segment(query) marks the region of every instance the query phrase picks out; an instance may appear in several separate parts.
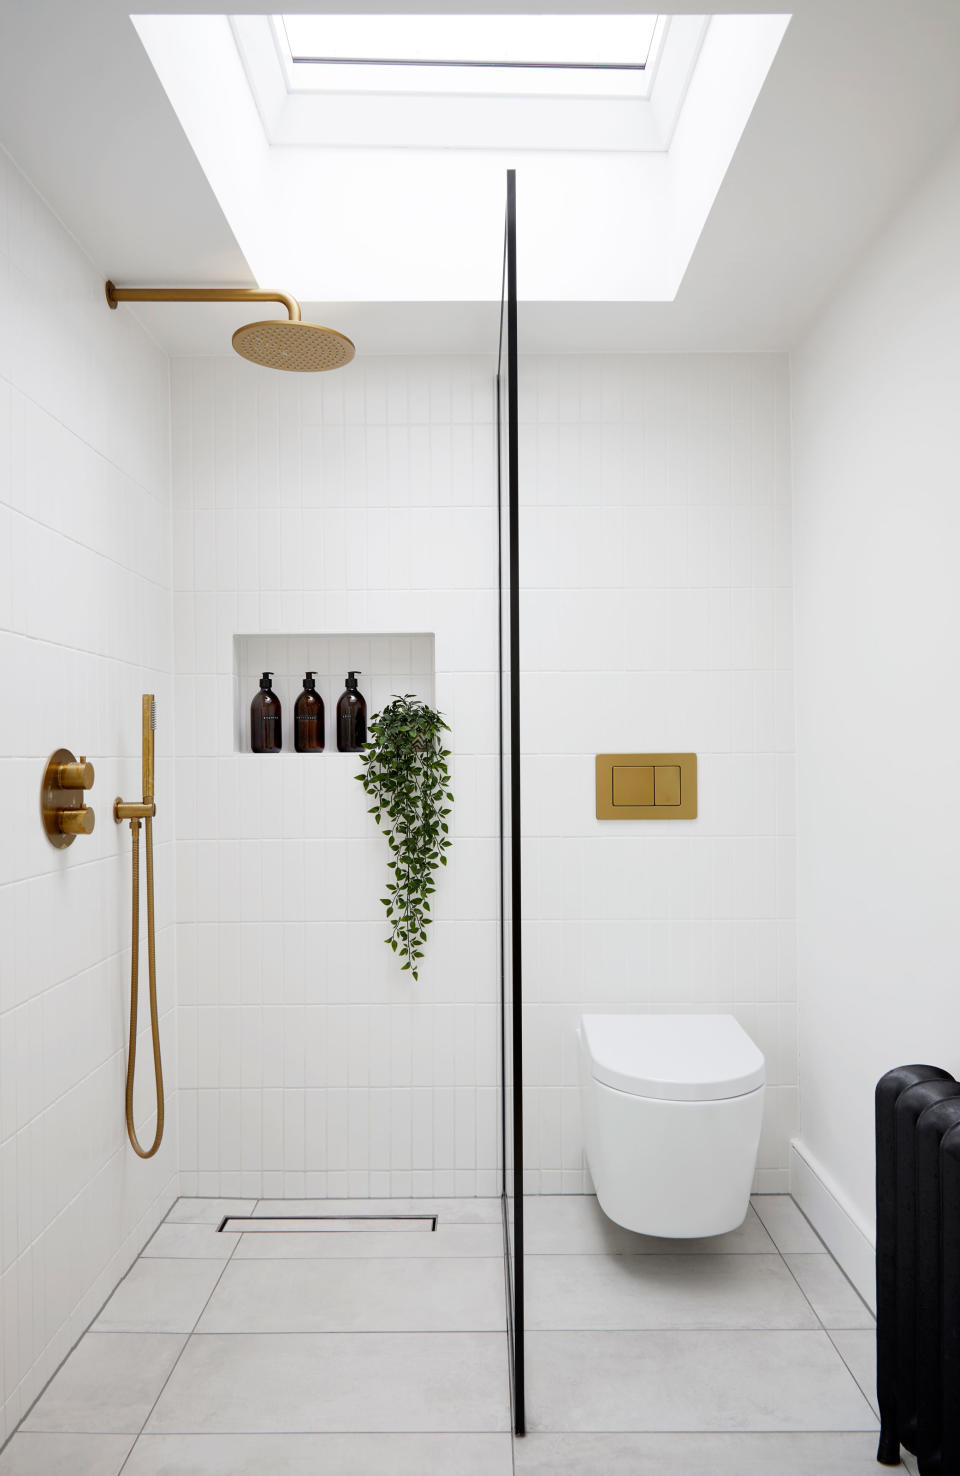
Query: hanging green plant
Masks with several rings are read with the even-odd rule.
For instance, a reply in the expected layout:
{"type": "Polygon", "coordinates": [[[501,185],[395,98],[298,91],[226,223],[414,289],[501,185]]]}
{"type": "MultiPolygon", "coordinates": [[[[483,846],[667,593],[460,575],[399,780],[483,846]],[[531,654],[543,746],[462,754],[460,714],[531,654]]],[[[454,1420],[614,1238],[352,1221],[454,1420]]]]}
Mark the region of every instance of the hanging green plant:
{"type": "Polygon", "coordinates": [[[441,733],[450,729],[438,712],[411,694],[396,696],[370,721],[366,746],[360,759],[364,769],[356,776],[374,802],[369,811],[387,838],[391,853],[388,870],[393,874],[383,901],[392,930],[386,941],[403,959],[402,968],[417,977],[430,917],[430,897],[435,891],[433,879],[438,865],[447,865],[446,850],[450,847],[447,801],[453,802],[447,761],[451,752],[443,747],[441,733]]]}

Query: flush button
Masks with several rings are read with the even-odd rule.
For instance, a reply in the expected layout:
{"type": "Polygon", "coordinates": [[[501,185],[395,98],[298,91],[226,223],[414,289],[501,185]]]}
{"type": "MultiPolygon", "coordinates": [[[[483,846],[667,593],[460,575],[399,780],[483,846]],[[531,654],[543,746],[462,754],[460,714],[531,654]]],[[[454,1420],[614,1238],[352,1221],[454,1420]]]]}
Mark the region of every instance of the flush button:
{"type": "Polygon", "coordinates": [[[597,754],[595,767],[596,815],[598,820],[619,822],[695,820],[698,812],[697,789],[697,755],[693,753],[633,753],[597,754]]]}
{"type": "Polygon", "coordinates": [[[655,802],[655,772],[653,766],[614,766],[612,770],[613,777],[612,792],[614,806],[652,806],[655,802]]]}
{"type": "Polygon", "coordinates": [[[654,803],[657,807],[666,806],[679,806],[681,802],[681,771],[679,766],[675,765],[658,766],[654,770],[655,779],[654,784],[654,803]]]}

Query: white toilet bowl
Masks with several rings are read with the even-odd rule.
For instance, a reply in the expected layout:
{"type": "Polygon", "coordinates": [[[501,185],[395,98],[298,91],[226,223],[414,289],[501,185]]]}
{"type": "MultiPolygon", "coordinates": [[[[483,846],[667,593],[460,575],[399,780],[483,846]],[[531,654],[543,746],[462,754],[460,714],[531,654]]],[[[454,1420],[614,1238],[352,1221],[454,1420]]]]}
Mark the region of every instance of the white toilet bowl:
{"type": "Polygon", "coordinates": [[[747,1214],[762,1122],[765,1070],[763,1054],[731,1015],[584,1015],[580,1023],[581,1086],[587,1159],[600,1205],[610,1219],[631,1230],[652,1236],[688,1238],[716,1235],[735,1229],[747,1214]]]}

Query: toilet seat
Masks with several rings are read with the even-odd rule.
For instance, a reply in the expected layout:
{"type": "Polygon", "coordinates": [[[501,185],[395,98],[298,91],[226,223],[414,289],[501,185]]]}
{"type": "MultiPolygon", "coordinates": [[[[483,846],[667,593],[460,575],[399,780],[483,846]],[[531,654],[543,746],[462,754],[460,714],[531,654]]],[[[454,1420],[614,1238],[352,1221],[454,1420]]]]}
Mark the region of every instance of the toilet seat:
{"type": "Polygon", "coordinates": [[[732,1015],[583,1015],[580,1023],[594,1081],[633,1096],[667,1101],[690,1102],[718,1101],[743,1096],[763,1086],[765,1077],[764,1056],[732,1015]]]}

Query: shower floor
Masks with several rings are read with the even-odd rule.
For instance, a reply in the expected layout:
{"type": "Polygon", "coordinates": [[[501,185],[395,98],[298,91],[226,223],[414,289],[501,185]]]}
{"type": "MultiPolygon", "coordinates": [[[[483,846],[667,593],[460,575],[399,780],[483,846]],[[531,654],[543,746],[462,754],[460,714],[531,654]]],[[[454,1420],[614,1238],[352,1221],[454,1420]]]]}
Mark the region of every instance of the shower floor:
{"type": "Polygon", "coordinates": [[[491,1200],[305,1202],[180,1200],[0,1457],[0,1476],[382,1476],[649,1476],[670,1469],[688,1476],[838,1476],[875,1469],[876,1415],[872,1405],[873,1319],[790,1199],[759,1197],[741,1229],[717,1240],[678,1244],[636,1237],[609,1223],[588,1195],[527,1199],[528,1437],[511,1441],[500,1206],[491,1200]],[[279,1216],[436,1213],[439,1221],[402,1229],[386,1220],[340,1230],[286,1229],[279,1216]],[[227,1215],[276,1219],[272,1232],[218,1233],[227,1215]]]}

